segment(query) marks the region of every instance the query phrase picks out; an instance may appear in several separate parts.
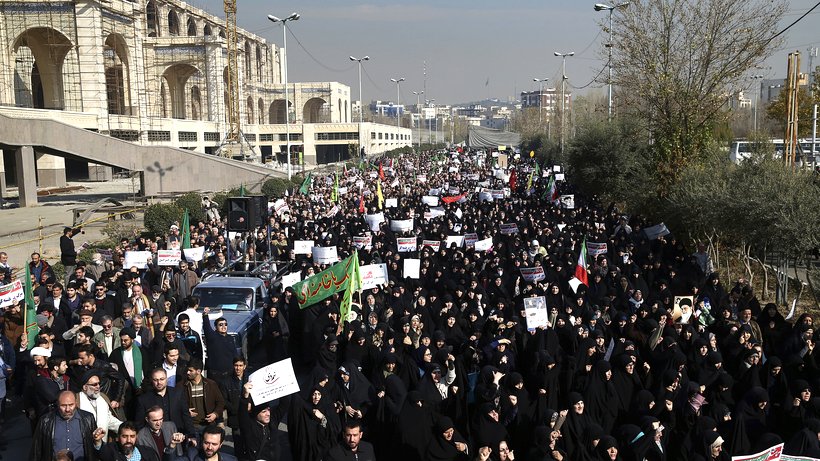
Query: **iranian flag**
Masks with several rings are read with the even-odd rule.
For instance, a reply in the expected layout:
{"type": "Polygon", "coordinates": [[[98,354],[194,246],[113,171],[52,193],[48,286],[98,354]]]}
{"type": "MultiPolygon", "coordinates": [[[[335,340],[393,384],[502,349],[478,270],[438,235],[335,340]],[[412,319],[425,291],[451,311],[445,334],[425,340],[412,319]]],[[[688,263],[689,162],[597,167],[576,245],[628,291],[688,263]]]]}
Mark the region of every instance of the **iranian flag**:
{"type": "Polygon", "coordinates": [[[587,256],[586,239],[585,237],[582,243],[578,260],[575,270],[574,276],[585,285],[589,286],[588,282],[587,263],[587,256]]]}

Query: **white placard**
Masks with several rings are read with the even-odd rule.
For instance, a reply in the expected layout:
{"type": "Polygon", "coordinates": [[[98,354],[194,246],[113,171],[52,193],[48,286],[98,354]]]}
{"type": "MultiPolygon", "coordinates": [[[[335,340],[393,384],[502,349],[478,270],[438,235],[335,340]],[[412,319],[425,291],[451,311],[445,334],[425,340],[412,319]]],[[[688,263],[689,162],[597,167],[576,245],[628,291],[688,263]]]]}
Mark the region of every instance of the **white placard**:
{"type": "Polygon", "coordinates": [[[358,249],[368,249],[372,248],[372,236],[353,236],[353,246],[358,249]]]}
{"type": "Polygon", "coordinates": [[[555,176],[555,180],[558,181],[564,181],[565,179],[565,174],[563,173],[556,173],[555,176]]]}
{"type": "Polygon", "coordinates": [[[581,280],[573,276],[568,282],[569,285],[573,291],[573,292],[577,293],[578,289],[583,283],[581,280]]]}
{"type": "Polygon", "coordinates": [[[387,268],[387,263],[375,264],[360,266],[361,282],[361,289],[364,290],[371,289],[379,285],[383,285],[389,282],[389,278],[387,268]]]}
{"type": "Polygon", "coordinates": [[[537,328],[542,327],[549,327],[549,312],[546,305],[545,297],[541,296],[537,297],[523,298],[526,317],[527,330],[533,331],[537,328]]]}
{"type": "Polygon", "coordinates": [[[139,269],[147,269],[148,260],[151,256],[151,251],[126,251],[123,266],[124,269],[127,270],[133,267],[137,267],[139,269]]]}
{"type": "Polygon", "coordinates": [[[491,249],[493,245],[493,243],[492,238],[489,238],[481,240],[475,242],[475,251],[487,251],[491,249]]]}
{"type": "Polygon", "coordinates": [[[294,243],[294,254],[302,254],[306,255],[311,254],[311,250],[315,245],[315,241],[299,240],[295,240],[294,243]]]}
{"type": "Polygon", "coordinates": [[[413,228],[413,219],[408,219],[404,220],[390,220],[390,229],[395,232],[402,232],[411,231],[413,228]]]}
{"type": "Polygon", "coordinates": [[[174,266],[178,265],[181,259],[181,250],[157,250],[157,266],[174,266]]]}
{"type": "Polygon", "coordinates": [[[301,281],[301,272],[294,272],[286,275],[283,275],[281,280],[283,289],[290,287],[297,283],[301,281]]]}
{"type": "Polygon", "coordinates": [[[422,197],[422,202],[427,205],[433,207],[438,206],[439,202],[439,196],[428,195],[422,197]]]}
{"type": "Polygon", "coordinates": [[[500,224],[499,226],[499,230],[501,234],[514,234],[520,232],[516,223],[506,223],[504,224],[500,224]]]}
{"type": "Polygon", "coordinates": [[[445,215],[445,213],[444,209],[439,207],[434,207],[436,208],[431,208],[430,210],[425,212],[423,216],[425,220],[430,220],[445,215]]]}
{"type": "Polygon", "coordinates": [[[423,240],[422,242],[422,246],[425,247],[430,247],[434,252],[438,252],[440,248],[441,244],[441,241],[437,240],[423,240]]]}
{"type": "Polygon", "coordinates": [[[182,250],[185,257],[188,262],[195,262],[202,261],[204,257],[204,253],[205,247],[196,247],[194,248],[190,248],[182,250]]]}
{"type": "Polygon", "coordinates": [[[606,254],[608,250],[606,242],[599,243],[595,242],[587,242],[586,245],[589,256],[596,256],[602,254],[606,254]]]}
{"type": "Polygon", "coordinates": [[[376,172],[370,172],[369,174],[369,178],[374,179],[378,176],[378,173],[376,172]]]}
{"type": "Polygon", "coordinates": [[[345,195],[348,191],[348,187],[339,187],[338,190],[338,195],[341,196],[345,195]]]}
{"type": "Polygon", "coordinates": [[[254,384],[250,392],[254,405],[258,405],[299,392],[300,388],[290,358],[283,360],[264,367],[251,374],[247,381],[254,384]]]}
{"type": "Polygon", "coordinates": [[[486,201],[491,202],[494,200],[491,192],[487,191],[480,191],[479,194],[479,200],[480,202],[484,202],[486,201]]]}
{"type": "Polygon", "coordinates": [[[459,207],[454,214],[459,219],[461,219],[463,215],[463,214],[462,210],[459,207]]]}
{"type": "Polygon", "coordinates": [[[440,195],[440,189],[436,188],[432,188],[428,191],[428,195],[431,196],[436,196],[440,195]]]}
{"type": "Polygon", "coordinates": [[[562,171],[562,169],[560,165],[554,165],[553,167],[553,171],[557,173],[562,171]]]}
{"type": "Polygon", "coordinates": [[[289,207],[285,201],[284,199],[279,199],[274,202],[274,209],[276,214],[280,216],[284,213],[288,211],[289,211],[289,207]]]}
{"type": "Polygon", "coordinates": [[[13,305],[24,299],[25,295],[21,280],[16,280],[10,284],[2,286],[0,286],[0,307],[5,307],[13,305]]]}
{"type": "Polygon", "coordinates": [[[403,259],[403,277],[408,278],[419,279],[420,275],[420,259],[403,259]]]}
{"type": "Polygon", "coordinates": [[[427,182],[427,178],[426,175],[418,175],[416,178],[418,183],[425,183],[427,182]]]}
{"type": "Polygon", "coordinates": [[[574,209],[575,207],[574,194],[570,194],[568,195],[561,195],[559,198],[560,203],[561,207],[568,209],[574,209]]]}
{"type": "Polygon", "coordinates": [[[338,253],[336,246],[332,246],[328,247],[313,247],[312,251],[313,257],[314,262],[321,264],[332,264],[339,261],[338,253]]]}
{"type": "Polygon", "coordinates": [[[478,236],[477,233],[465,233],[464,238],[464,243],[467,248],[473,247],[478,240],[478,236]]]}
{"type": "Polygon", "coordinates": [[[396,198],[389,198],[385,199],[385,207],[388,208],[394,208],[398,207],[398,199],[396,198]]]}
{"type": "Polygon", "coordinates": [[[445,247],[449,249],[453,243],[455,243],[457,248],[461,248],[463,246],[464,242],[464,237],[463,235],[459,235],[457,236],[447,236],[445,243],[445,247]]]}
{"type": "Polygon", "coordinates": [[[410,237],[408,238],[397,238],[397,244],[398,252],[411,252],[417,250],[417,237],[410,237]]]}
{"type": "Polygon", "coordinates": [[[545,274],[543,269],[540,265],[536,267],[524,267],[520,268],[520,272],[522,276],[526,281],[530,282],[534,282],[539,281],[545,279],[545,274]]]}
{"type": "Polygon", "coordinates": [[[369,227],[371,231],[376,232],[378,231],[381,223],[385,221],[385,217],[383,212],[379,212],[381,213],[371,214],[365,215],[365,220],[369,227]]]}

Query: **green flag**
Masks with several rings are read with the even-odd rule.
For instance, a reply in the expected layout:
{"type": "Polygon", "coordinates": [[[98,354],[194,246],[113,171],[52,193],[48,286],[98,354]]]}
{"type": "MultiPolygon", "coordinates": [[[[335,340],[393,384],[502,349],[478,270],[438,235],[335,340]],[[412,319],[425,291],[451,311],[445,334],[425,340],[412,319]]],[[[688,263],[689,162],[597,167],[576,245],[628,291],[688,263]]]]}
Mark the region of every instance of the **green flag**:
{"type": "Polygon", "coordinates": [[[246,196],[245,195],[245,189],[244,184],[243,182],[240,186],[239,196],[242,197],[246,196]]]}
{"type": "Polygon", "coordinates": [[[299,307],[303,309],[316,303],[330,296],[343,290],[349,289],[353,284],[355,292],[360,286],[360,278],[357,252],[354,252],[351,256],[339,262],[327,269],[307,279],[293,285],[293,289],[296,296],[299,307]]]}
{"type": "Polygon", "coordinates": [[[181,248],[184,249],[191,248],[191,240],[190,223],[189,212],[187,208],[184,211],[182,223],[182,244],[181,248]]]}
{"type": "Polygon", "coordinates": [[[33,292],[30,271],[28,264],[24,265],[26,270],[24,288],[25,297],[24,324],[24,333],[28,340],[28,344],[27,348],[30,349],[34,346],[36,338],[39,333],[39,328],[36,321],[36,316],[37,314],[33,298],[33,292]]]}
{"type": "Polygon", "coordinates": [[[308,195],[311,185],[311,172],[309,172],[299,189],[299,193],[303,194],[304,195],[308,195]]]}
{"type": "Polygon", "coordinates": [[[338,173],[334,172],[335,179],[334,186],[331,197],[331,201],[336,203],[339,199],[338,194],[339,185],[338,178],[338,173]]]}
{"type": "Polygon", "coordinates": [[[352,302],[352,294],[356,291],[360,291],[361,287],[361,278],[357,251],[352,255],[353,263],[349,265],[347,276],[350,282],[346,290],[340,305],[340,324],[347,320],[352,302]]]}

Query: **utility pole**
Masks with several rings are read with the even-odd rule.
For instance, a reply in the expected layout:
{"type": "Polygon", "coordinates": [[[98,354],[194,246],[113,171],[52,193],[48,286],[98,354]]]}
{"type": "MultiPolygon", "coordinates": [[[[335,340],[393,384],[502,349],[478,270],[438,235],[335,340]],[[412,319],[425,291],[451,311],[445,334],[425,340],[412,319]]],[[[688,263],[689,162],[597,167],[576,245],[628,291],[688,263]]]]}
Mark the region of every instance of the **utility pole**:
{"type": "Polygon", "coordinates": [[[565,140],[564,139],[565,135],[564,122],[566,116],[565,111],[566,111],[565,96],[565,86],[567,78],[566,73],[566,57],[574,56],[575,52],[562,53],[558,52],[554,52],[554,55],[562,58],[562,75],[561,98],[561,113],[560,136],[560,152],[563,153],[564,151],[565,140]]]}
{"type": "Polygon", "coordinates": [[[787,123],[784,141],[785,145],[784,161],[794,169],[798,146],[798,100],[797,96],[800,65],[800,52],[796,51],[788,54],[788,61],[786,85],[787,97],[787,123]]]}
{"type": "MultiPolygon", "coordinates": [[[[813,107],[812,130],[811,158],[812,164],[816,166],[817,144],[817,119],[818,105],[815,103],[813,107]]],[[[809,75],[808,73],[810,94],[814,97],[814,77],[813,58],[818,56],[818,47],[813,47],[809,49],[809,75]]]]}

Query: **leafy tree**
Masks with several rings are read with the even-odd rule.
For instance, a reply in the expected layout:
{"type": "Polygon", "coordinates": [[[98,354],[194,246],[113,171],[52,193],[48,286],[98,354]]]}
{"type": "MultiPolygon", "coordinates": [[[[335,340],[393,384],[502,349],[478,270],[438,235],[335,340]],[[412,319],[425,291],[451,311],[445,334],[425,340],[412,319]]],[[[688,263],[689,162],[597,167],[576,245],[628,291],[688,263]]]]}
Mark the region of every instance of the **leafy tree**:
{"type": "Polygon", "coordinates": [[[205,220],[205,214],[202,205],[202,198],[200,194],[196,192],[189,192],[177,198],[175,202],[178,207],[183,210],[187,209],[189,213],[190,222],[194,223],[205,220]]]}
{"type": "Polygon", "coordinates": [[[183,211],[176,203],[157,203],[147,207],[144,214],[144,220],[145,228],[151,233],[157,235],[165,235],[172,224],[181,222],[183,211]]]}
{"type": "Polygon", "coordinates": [[[618,88],[618,100],[626,113],[637,118],[652,135],[655,166],[662,195],[666,193],[687,164],[702,158],[709,146],[713,129],[728,116],[725,105],[733,84],[756,65],[760,64],[781,42],[774,37],[785,8],[784,0],[637,0],[614,12],[612,64],[617,71],[612,80],[618,88]]]}
{"type": "MultiPolygon", "coordinates": [[[[797,91],[798,111],[798,137],[810,137],[812,130],[813,104],[820,104],[820,74],[820,69],[816,69],[814,73],[814,81],[813,90],[806,87],[799,87],[797,91]]],[[[766,114],[767,118],[779,124],[781,129],[781,133],[785,133],[787,121],[788,92],[785,87],[779,94],[777,98],[770,102],[766,109],[766,114]]]]}

